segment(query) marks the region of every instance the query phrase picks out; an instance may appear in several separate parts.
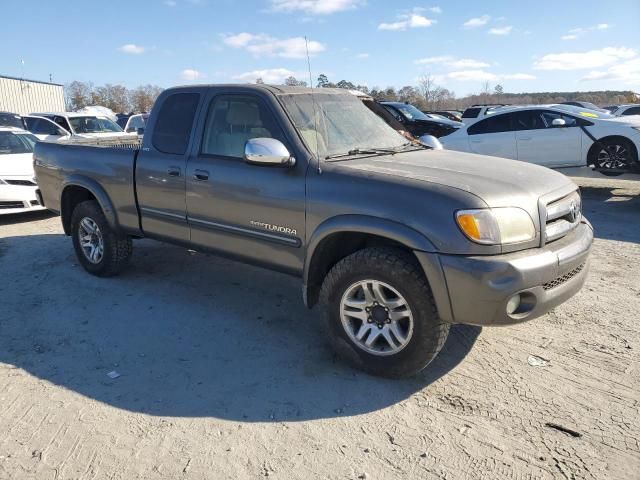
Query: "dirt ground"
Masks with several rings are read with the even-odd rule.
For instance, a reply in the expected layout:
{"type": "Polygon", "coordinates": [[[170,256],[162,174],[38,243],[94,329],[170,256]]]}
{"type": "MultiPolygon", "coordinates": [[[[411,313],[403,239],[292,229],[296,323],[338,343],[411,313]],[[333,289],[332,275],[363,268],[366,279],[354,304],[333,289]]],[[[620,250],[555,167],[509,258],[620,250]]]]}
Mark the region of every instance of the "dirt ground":
{"type": "Polygon", "coordinates": [[[86,274],[77,263],[70,240],[62,234],[59,218],[46,214],[0,218],[0,479],[235,479],[267,477],[279,479],[392,479],[396,478],[487,479],[640,479],[640,180],[576,179],[583,186],[584,208],[596,231],[590,275],[580,294],[548,315],[526,324],[505,328],[455,327],[438,359],[416,379],[393,381],[373,378],[346,367],[327,350],[315,316],[303,307],[297,279],[146,240],[136,243],[132,268],[118,278],[99,279],[86,274]],[[543,366],[529,365],[531,354],[547,361],[543,366]]]}

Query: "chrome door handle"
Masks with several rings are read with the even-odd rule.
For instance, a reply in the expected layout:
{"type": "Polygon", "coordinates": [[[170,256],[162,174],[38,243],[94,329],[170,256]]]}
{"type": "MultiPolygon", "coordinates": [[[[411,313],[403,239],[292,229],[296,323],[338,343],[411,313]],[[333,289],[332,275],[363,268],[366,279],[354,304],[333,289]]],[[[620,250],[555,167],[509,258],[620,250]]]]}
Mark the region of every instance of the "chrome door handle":
{"type": "Polygon", "coordinates": [[[181,170],[179,167],[171,166],[167,168],[167,174],[170,176],[176,177],[180,177],[181,175],[181,170]]]}
{"type": "Polygon", "coordinates": [[[193,178],[196,180],[201,181],[207,181],[209,177],[209,172],[205,170],[195,169],[197,170],[194,170],[193,178]]]}

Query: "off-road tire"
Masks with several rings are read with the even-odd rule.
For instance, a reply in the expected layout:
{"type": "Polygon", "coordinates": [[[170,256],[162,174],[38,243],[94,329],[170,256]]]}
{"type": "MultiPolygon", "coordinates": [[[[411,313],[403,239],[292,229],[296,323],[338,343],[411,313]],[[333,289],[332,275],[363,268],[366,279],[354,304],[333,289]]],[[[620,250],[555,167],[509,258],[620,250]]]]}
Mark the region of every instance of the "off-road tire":
{"type": "Polygon", "coordinates": [[[449,332],[449,324],[442,322],[439,317],[431,290],[421,268],[414,256],[399,249],[380,247],[374,247],[361,250],[339,261],[328,273],[323,283],[320,294],[320,304],[322,311],[323,322],[330,344],[339,355],[356,367],[373,375],[394,378],[412,376],[424,369],[436,356],[443,347],[449,332]],[[340,305],[343,294],[353,283],[367,279],[372,279],[384,282],[397,290],[407,301],[414,317],[413,335],[403,349],[393,355],[381,356],[368,353],[354,343],[344,329],[340,314],[340,305]]]}
{"type": "Polygon", "coordinates": [[[132,254],[132,241],[129,236],[115,232],[110,226],[99,204],[93,200],[88,200],[77,205],[73,211],[71,221],[71,235],[74,247],[78,260],[86,271],[93,275],[101,277],[108,277],[118,274],[128,263],[132,254]],[[80,244],[79,233],[80,223],[86,216],[97,224],[102,236],[104,244],[104,250],[102,258],[97,264],[88,260],[80,244]]]}

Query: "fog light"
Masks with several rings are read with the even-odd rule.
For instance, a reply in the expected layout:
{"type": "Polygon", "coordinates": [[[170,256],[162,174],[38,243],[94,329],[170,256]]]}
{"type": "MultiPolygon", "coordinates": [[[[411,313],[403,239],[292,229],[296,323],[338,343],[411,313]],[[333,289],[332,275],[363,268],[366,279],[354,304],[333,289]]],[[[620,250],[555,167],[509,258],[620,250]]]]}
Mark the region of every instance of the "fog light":
{"type": "Polygon", "coordinates": [[[519,308],[521,301],[521,296],[520,294],[516,294],[510,298],[506,306],[506,310],[507,314],[511,315],[512,314],[519,308]]]}

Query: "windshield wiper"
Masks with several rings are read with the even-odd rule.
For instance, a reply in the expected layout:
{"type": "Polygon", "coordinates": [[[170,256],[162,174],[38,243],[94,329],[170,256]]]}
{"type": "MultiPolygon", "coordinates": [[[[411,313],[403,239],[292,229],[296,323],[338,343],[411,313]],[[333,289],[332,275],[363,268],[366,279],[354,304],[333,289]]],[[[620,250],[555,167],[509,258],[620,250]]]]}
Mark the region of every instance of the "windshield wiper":
{"type": "Polygon", "coordinates": [[[340,154],[334,154],[326,156],[325,160],[350,156],[359,155],[383,155],[390,154],[392,155],[398,153],[398,150],[394,149],[378,148],[357,148],[348,151],[348,152],[340,154]]]}

